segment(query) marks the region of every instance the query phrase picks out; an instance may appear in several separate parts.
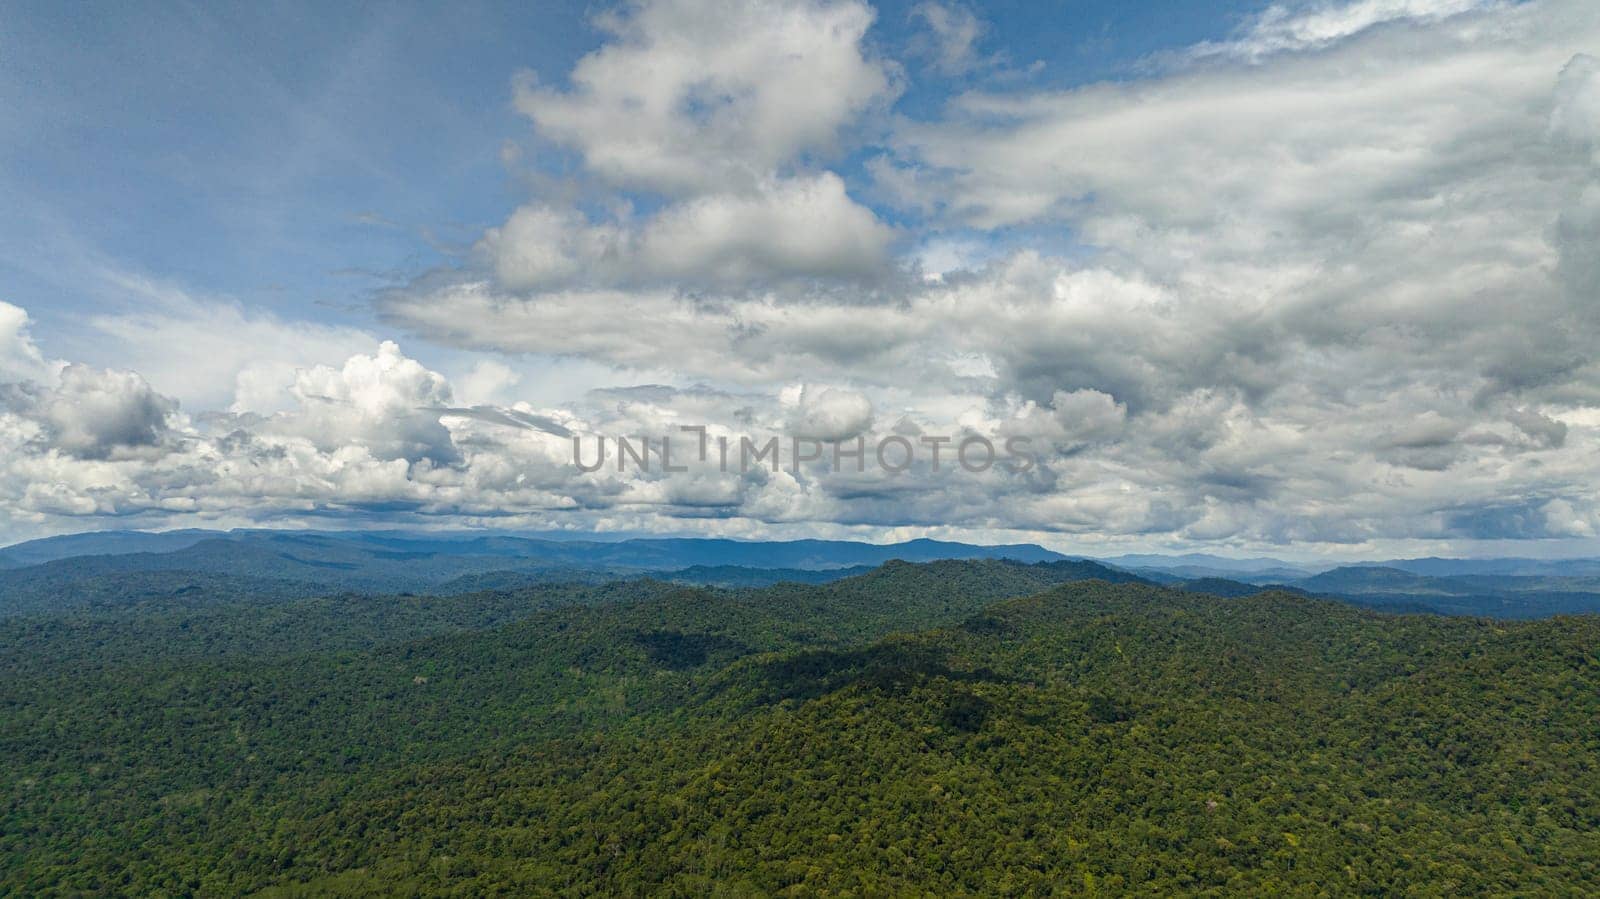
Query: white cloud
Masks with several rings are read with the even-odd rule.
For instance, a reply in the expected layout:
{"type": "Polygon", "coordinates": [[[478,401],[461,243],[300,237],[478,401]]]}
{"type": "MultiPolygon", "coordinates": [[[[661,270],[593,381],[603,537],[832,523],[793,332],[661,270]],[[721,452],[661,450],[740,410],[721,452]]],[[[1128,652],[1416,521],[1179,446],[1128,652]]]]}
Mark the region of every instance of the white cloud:
{"type": "Polygon", "coordinates": [[[936,2],[922,2],[912,8],[911,17],[921,22],[928,30],[931,41],[915,45],[913,49],[930,58],[934,67],[943,74],[951,75],[963,73],[979,64],[974,46],[985,31],[984,24],[968,9],[952,4],[936,2]]]}
{"type": "Polygon", "coordinates": [[[1594,514],[1585,514],[1578,511],[1571,502],[1559,498],[1551,500],[1543,506],[1542,511],[1546,527],[1550,533],[1561,536],[1582,537],[1594,537],[1597,532],[1594,514]]]}
{"type": "Polygon", "coordinates": [[[788,431],[792,436],[823,441],[840,441],[849,440],[867,432],[873,424],[873,410],[871,402],[865,395],[851,390],[805,385],[799,385],[779,396],[790,408],[788,431]]]}
{"type": "Polygon", "coordinates": [[[536,288],[568,281],[593,266],[607,264],[619,253],[625,235],[615,227],[591,227],[579,212],[532,204],[517,209],[504,225],[486,232],[479,249],[490,258],[498,281],[513,289],[536,288]]]}
{"type": "Polygon", "coordinates": [[[1562,70],[1555,91],[1555,99],[1549,122],[1549,132],[1556,140],[1570,143],[1586,150],[1594,150],[1600,143],[1600,60],[1586,53],[1580,53],[1572,58],[1562,70]]]}
{"type": "Polygon", "coordinates": [[[168,435],[168,418],[178,409],[175,402],[156,393],[138,373],[101,370],[78,364],[66,365],[52,384],[31,383],[0,385],[0,407],[38,424],[44,445],[82,459],[102,459],[121,452],[135,452],[162,447],[168,435]]]}
{"type": "Polygon", "coordinates": [[[1356,0],[1352,2],[1328,2],[1324,1],[1300,8],[1274,4],[1254,19],[1237,39],[1220,43],[1206,43],[1193,48],[1188,55],[1193,58],[1224,56],[1257,62],[1273,54],[1320,49],[1360,34],[1374,27],[1395,23],[1426,25],[1464,13],[1500,5],[1500,0],[1356,0]]]}
{"type": "Polygon", "coordinates": [[[708,193],[666,208],[653,218],[639,224],[589,223],[580,213],[539,205],[523,206],[501,227],[488,231],[479,247],[501,284],[512,290],[548,290],[582,284],[603,286],[704,285],[738,288],[748,284],[798,278],[865,279],[884,276],[888,269],[888,249],[895,233],[847,195],[843,181],[831,172],[814,176],[764,181],[747,194],[708,193]]]}
{"type": "Polygon", "coordinates": [[[830,149],[839,130],[868,108],[891,98],[895,90],[885,66],[864,54],[862,40],[875,15],[865,3],[797,0],[758,4],[720,0],[650,0],[598,20],[611,42],[578,61],[566,90],[525,81],[518,85],[516,104],[546,138],[577,148],[589,169],[616,183],[674,192],[719,190],[756,184],[807,151],[830,149]]]}
{"type": "Polygon", "coordinates": [[[50,377],[58,366],[47,362],[29,334],[29,317],[25,309],[0,301],[0,382],[45,379],[50,377]]]}
{"type": "Polygon", "coordinates": [[[417,461],[425,459],[440,463],[456,462],[457,454],[448,431],[439,421],[438,410],[452,405],[452,390],[443,376],[404,356],[396,343],[385,341],[374,355],[355,355],[337,369],[322,365],[298,372],[293,389],[299,408],[273,417],[266,430],[301,437],[327,453],[356,445],[380,459],[417,461]]]}
{"type": "MultiPolygon", "coordinates": [[[[1363,549],[1595,534],[1594,460],[1600,448],[1600,341],[1595,65],[1582,51],[1600,43],[1600,13],[1589,3],[1454,4],[1445,1],[1329,5],[1263,19],[1208,62],[1074,90],[966,94],[931,121],[899,123],[878,174],[903,196],[912,225],[893,233],[810,155],[893,91],[887,69],[860,49],[869,14],[855,5],[790,4],[761,24],[744,8],[679,3],[636,6],[608,24],[613,41],[579,65],[568,89],[526,88],[519,99],[545,136],[573,146],[602,181],[667,193],[649,215],[575,213],[567,202],[533,200],[481,240],[477,256],[385,295],[385,319],[438,344],[540,357],[521,370],[496,360],[450,380],[372,338],[334,354],[344,334],[253,383],[219,362],[216,379],[233,387],[234,415],[167,418],[159,459],[87,458],[48,444],[61,429],[36,412],[0,415],[0,508],[45,518],[188,507],[192,516],[380,506],[453,521],[564,522],[575,528],[717,529],[725,533],[941,532],[1064,534],[1081,545],[1197,541],[1255,549],[1294,544],[1363,549]],[[694,459],[689,473],[575,472],[569,440],[529,422],[552,423],[583,438],[654,435],[701,423],[717,434],[1029,436],[1041,460],[1032,471],[935,476],[924,463],[901,477],[811,470],[731,474],[694,459]],[[598,390],[570,403],[516,404],[517,392],[562,377],[565,359],[586,379],[606,365],[647,386],[598,390]],[[756,61],[714,27],[690,31],[695,16],[745,23],[758,47],[810,48],[756,61]],[[868,88],[798,100],[774,86],[813,72],[868,88]],[[936,279],[895,276],[888,258],[903,235],[936,279]],[[709,56],[704,84],[689,79],[699,53],[709,56]],[[1026,248],[1041,233],[1059,253],[1026,248]]],[[[299,326],[240,315],[234,324],[253,341],[289,346],[299,326]]]]}
{"type": "Polygon", "coordinates": [[[1128,408],[1110,395],[1094,389],[1080,389],[1073,391],[1057,391],[1047,408],[1028,401],[1018,412],[1014,419],[1002,426],[1008,434],[1028,437],[1042,448],[1047,445],[1059,452],[1071,453],[1080,451],[1088,445],[1115,439],[1125,430],[1128,408]]]}
{"type": "Polygon", "coordinates": [[[1192,539],[1361,543],[1409,534],[1441,539],[1527,525],[1528,515],[1467,511],[1514,508],[1531,496],[1569,493],[1583,484],[1594,434],[1572,417],[1600,399],[1600,378],[1582,349],[1600,336],[1593,314],[1592,164],[1586,155],[1588,68],[1574,50],[1600,34],[1591,6],[1563,2],[1531,5],[1355,4],[1257,23],[1256,38],[1278,42],[1243,65],[1223,63],[1066,92],[963,96],[945,119],[902,126],[892,168],[911,205],[975,235],[1003,226],[1068,228],[1095,252],[1069,262],[1033,252],[966,254],[934,280],[865,297],[813,290],[576,289],[517,296],[482,280],[394,297],[391,315],[463,345],[559,353],[753,386],[824,380],[850,384],[872,407],[907,409],[914,428],[972,428],[1035,436],[1053,455],[1028,484],[998,484],[936,503],[903,484],[890,502],[876,486],[853,482],[826,504],[797,484],[807,514],[986,520],[1078,532],[1182,533],[1192,539]]]}
{"type": "Polygon", "coordinates": [[[558,490],[571,476],[550,436],[453,418],[448,428],[439,419],[453,396],[446,380],[385,342],[371,355],[353,356],[339,368],[317,367],[301,371],[294,386],[295,407],[272,415],[210,413],[191,419],[137,375],[68,364],[55,384],[29,382],[0,385],[0,524],[9,529],[72,530],[74,521],[112,514],[131,522],[163,522],[182,515],[193,521],[256,521],[303,513],[369,507],[480,514],[521,506],[546,509],[572,507],[574,499],[558,490]]]}
{"type": "Polygon", "coordinates": [[[1167,249],[1178,263],[1189,244],[1167,244],[1214,231],[1239,255],[1274,249],[1261,243],[1279,229],[1316,250],[1315,237],[1338,238],[1391,214],[1405,221],[1430,212],[1416,202],[1447,178],[1487,191],[1509,175],[1505,193],[1529,191],[1516,207],[1547,203],[1554,188],[1535,182],[1541,159],[1517,151],[1539,148],[1554,77],[1582,41],[1582,24],[1513,8],[1473,29],[1452,19],[1420,36],[1369,35],[1318,55],[1285,57],[1262,67],[1225,67],[1065,92],[1024,95],[969,94],[956,100],[949,121],[906,125],[901,132],[901,159],[926,177],[922,199],[982,228],[1050,220],[1074,223],[1097,245],[1146,254],[1167,249]]]}
{"type": "Polygon", "coordinates": [[[515,102],[544,139],[576,148],[587,171],[614,190],[646,190],[662,202],[648,216],[634,217],[635,196],[617,193],[595,197],[580,212],[568,190],[527,203],[477,244],[476,265],[502,289],[529,300],[578,290],[744,291],[790,281],[879,282],[895,272],[888,255],[897,233],[851,197],[841,176],[817,167],[841,133],[867,110],[887,104],[895,94],[889,66],[870,57],[862,43],[874,13],[863,3],[790,0],[758,5],[708,0],[649,0],[598,19],[609,40],[576,64],[564,89],[519,80],[515,102]]]}
{"type": "Polygon", "coordinates": [[[513,391],[522,380],[522,375],[506,364],[492,359],[484,359],[476,362],[465,376],[461,378],[455,390],[456,401],[468,406],[490,404],[509,405],[515,401],[513,391]]]}
{"type": "Polygon", "coordinates": [[[87,328],[100,337],[94,348],[106,363],[140,372],[158,389],[194,409],[231,408],[235,411],[271,412],[291,406],[290,392],[297,370],[311,365],[338,362],[377,343],[377,338],[357,328],[292,320],[230,300],[197,296],[179,287],[123,272],[108,272],[106,278],[128,298],[127,307],[91,316],[87,328]]]}
{"type": "Polygon", "coordinates": [[[648,269],[660,276],[693,283],[708,278],[728,285],[777,277],[865,278],[884,273],[888,247],[894,235],[872,212],[850,200],[842,179],[830,172],[816,176],[763,184],[755,194],[746,196],[707,195],[667,210],[641,234],[641,253],[648,269]]]}

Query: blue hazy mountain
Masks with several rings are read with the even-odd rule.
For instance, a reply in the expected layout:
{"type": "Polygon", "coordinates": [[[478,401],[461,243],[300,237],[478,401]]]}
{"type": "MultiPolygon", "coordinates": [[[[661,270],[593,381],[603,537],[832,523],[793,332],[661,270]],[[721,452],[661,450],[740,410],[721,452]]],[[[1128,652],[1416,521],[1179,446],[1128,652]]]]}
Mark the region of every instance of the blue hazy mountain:
{"type": "Polygon", "coordinates": [[[629,577],[647,573],[690,572],[677,577],[751,586],[798,580],[818,582],[876,567],[888,561],[925,562],[945,560],[991,559],[1033,564],[1065,561],[1065,557],[1033,545],[983,546],[927,540],[885,545],[840,541],[808,540],[760,543],[717,539],[636,539],[613,542],[563,541],[502,536],[427,535],[261,531],[210,532],[193,531],[164,534],[100,533],[21,544],[4,552],[13,565],[0,571],[0,613],[12,614],[115,601],[121,583],[137,583],[140,588],[127,596],[193,595],[196,584],[203,584],[206,595],[228,592],[217,578],[234,578],[233,593],[267,599],[303,596],[313,592],[430,593],[512,588],[523,584],[629,577]],[[805,576],[793,572],[834,572],[838,575],[805,576]]]}
{"type": "Polygon", "coordinates": [[[1032,544],[982,545],[930,540],[885,544],[827,540],[759,541],[689,538],[562,539],[506,533],[338,532],[259,530],[225,531],[97,532],[36,540],[0,550],[0,614],[184,599],[197,603],[231,597],[271,601],[337,592],[453,594],[558,582],[586,582],[642,576],[727,587],[759,587],[780,583],[822,583],[861,573],[891,561],[992,560],[1084,567],[1075,578],[1130,579],[1238,598],[1275,586],[1388,610],[1517,618],[1600,612],[1600,562],[1585,559],[1562,561],[1521,559],[1457,560],[1432,558],[1345,565],[1324,570],[1271,558],[1232,559],[1208,554],[1120,556],[1104,560],[1074,559],[1032,544]]]}
{"type": "Polygon", "coordinates": [[[1188,553],[1179,555],[1131,554],[1101,559],[1105,563],[1140,572],[1161,572],[1184,579],[1219,578],[1258,582],[1264,581],[1281,582],[1303,578],[1322,570],[1322,566],[1307,566],[1272,558],[1253,558],[1239,559],[1199,553],[1188,553]]]}
{"type": "MultiPolygon", "coordinates": [[[[1365,605],[1393,611],[1418,611],[1503,618],[1534,618],[1562,614],[1592,614],[1600,612],[1600,576],[1581,574],[1564,576],[1544,575],[1490,575],[1480,574],[1429,576],[1391,566],[1357,565],[1338,568],[1292,582],[1292,586],[1312,594],[1345,599],[1365,605]]],[[[1575,565],[1573,570],[1586,571],[1585,565],[1575,565]]]]}
{"type": "Polygon", "coordinates": [[[1363,563],[1375,566],[1389,568],[1432,577],[1475,576],[1561,577],[1600,576],[1600,559],[1538,559],[1516,558],[1484,559],[1453,559],[1429,557],[1422,558],[1363,563]]]}
{"type": "Polygon", "coordinates": [[[20,567],[79,556],[138,553],[142,552],[163,553],[182,549],[205,540],[226,537],[228,532],[196,529],[155,532],[120,530],[90,532],[44,538],[17,544],[0,549],[0,568],[20,567]]]}
{"type": "Polygon", "coordinates": [[[1390,592],[1448,594],[1452,592],[1443,588],[1439,578],[1433,578],[1392,567],[1372,565],[1340,567],[1295,581],[1295,585],[1307,591],[1339,594],[1386,593],[1390,592]]]}
{"type": "Polygon", "coordinates": [[[402,553],[414,556],[492,556],[617,565],[649,569],[669,569],[703,565],[732,565],[748,567],[818,569],[880,564],[888,560],[927,561],[946,559],[1003,558],[1026,562],[1057,561],[1068,557],[1032,544],[978,545],[923,539],[894,544],[873,544],[853,541],[807,540],[761,542],[697,538],[639,538],[616,541],[560,540],[503,535],[437,534],[249,530],[221,531],[188,530],[163,532],[109,531],[45,538],[0,549],[0,557],[15,567],[80,556],[175,552],[204,542],[225,541],[237,546],[317,546],[322,553],[338,547],[357,553],[402,553]]]}

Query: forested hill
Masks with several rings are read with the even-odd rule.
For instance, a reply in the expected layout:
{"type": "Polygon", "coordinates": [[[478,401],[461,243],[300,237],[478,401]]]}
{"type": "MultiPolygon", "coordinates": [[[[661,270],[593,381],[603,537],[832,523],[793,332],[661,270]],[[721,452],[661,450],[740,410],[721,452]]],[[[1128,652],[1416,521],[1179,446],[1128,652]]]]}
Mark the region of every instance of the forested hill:
{"type": "Polygon", "coordinates": [[[170,610],[158,631],[119,630],[122,612],[0,621],[0,892],[22,895],[629,895],[1114,893],[1307,894],[1594,894],[1600,880],[1600,618],[1513,622],[1378,613],[1275,591],[1230,599],[1130,582],[1078,579],[1086,568],[984,561],[895,564],[836,582],[728,591],[642,580],[435,597],[289,599],[270,608],[304,610],[307,629],[258,628],[259,603],[170,610]]]}

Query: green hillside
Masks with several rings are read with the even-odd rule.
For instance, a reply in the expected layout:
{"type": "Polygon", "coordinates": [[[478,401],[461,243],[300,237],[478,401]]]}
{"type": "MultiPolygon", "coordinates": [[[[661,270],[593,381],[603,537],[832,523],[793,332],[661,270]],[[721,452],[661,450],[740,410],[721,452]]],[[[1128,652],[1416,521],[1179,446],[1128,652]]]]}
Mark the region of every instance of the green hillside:
{"type": "Polygon", "coordinates": [[[304,612],[305,629],[260,624],[260,604],[212,604],[162,628],[118,630],[115,615],[5,621],[0,717],[0,892],[22,895],[728,895],[1039,894],[1587,894],[1600,886],[1600,618],[1560,618],[1530,623],[1380,614],[1278,592],[1233,599],[1084,577],[1086,563],[902,562],[830,584],[725,591],[642,581],[445,597],[296,599],[269,608],[304,612]],[[378,604],[365,618],[340,603],[378,604]]]}

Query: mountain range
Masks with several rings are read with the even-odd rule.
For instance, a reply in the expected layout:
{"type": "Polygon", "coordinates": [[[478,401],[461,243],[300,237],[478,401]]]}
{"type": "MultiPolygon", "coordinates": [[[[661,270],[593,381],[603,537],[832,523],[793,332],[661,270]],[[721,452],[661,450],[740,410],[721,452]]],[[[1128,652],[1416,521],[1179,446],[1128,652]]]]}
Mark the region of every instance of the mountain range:
{"type": "Polygon", "coordinates": [[[782,582],[820,583],[857,574],[890,561],[921,562],[955,559],[1005,559],[1028,564],[1069,563],[1092,566],[1101,578],[1127,578],[1221,596],[1247,596],[1266,588],[1283,589],[1393,611],[1527,618],[1600,611],[1600,561],[1513,559],[1479,560],[1420,559],[1319,568],[1269,558],[1235,559],[1211,555],[1126,555],[1097,560],[1072,557],[1031,544],[980,545],[923,539],[888,545],[832,540],[758,541],[685,538],[630,538],[607,541],[470,533],[185,530],[154,533],[116,530],[48,538],[0,549],[0,616],[82,605],[125,604],[170,596],[207,597],[230,593],[273,601],[329,593],[461,593],[557,582],[590,582],[647,575],[678,582],[730,587],[760,587],[782,582]]]}
{"type": "MultiPolygon", "coordinates": [[[[182,594],[0,618],[0,895],[994,895],[997,883],[1016,895],[1593,895],[1600,886],[1600,751],[1593,734],[1600,707],[1599,618],[1587,616],[1520,622],[1376,612],[1236,581],[1208,585],[1239,596],[1165,588],[1094,561],[981,559],[885,564],[827,582],[713,589],[654,577],[535,584],[450,595],[242,596],[215,579],[182,594]]],[[[313,573],[350,548],[305,539],[243,542],[258,563],[277,550],[313,573]]],[[[193,573],[122,569],[107,585],[193,573]]]]}

